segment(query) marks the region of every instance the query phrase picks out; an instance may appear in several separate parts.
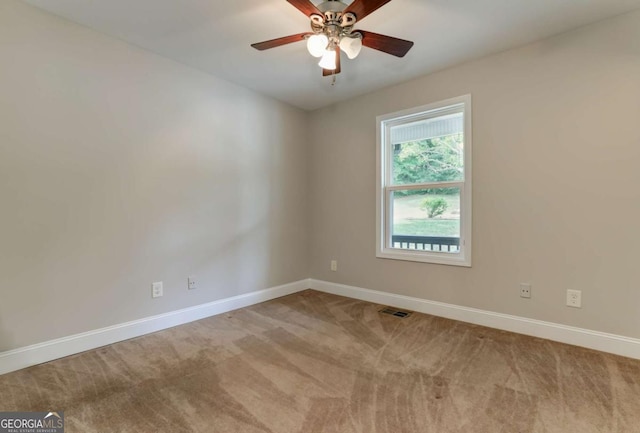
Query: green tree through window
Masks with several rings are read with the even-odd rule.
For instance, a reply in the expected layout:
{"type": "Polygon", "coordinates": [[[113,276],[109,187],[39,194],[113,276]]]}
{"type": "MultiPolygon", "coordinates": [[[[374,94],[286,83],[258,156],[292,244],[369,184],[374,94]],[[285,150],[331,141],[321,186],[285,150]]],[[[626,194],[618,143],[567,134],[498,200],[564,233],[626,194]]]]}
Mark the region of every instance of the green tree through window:
{"type": "MultiPolygon", "coordinates": [[[[408,184],[434,182],[461,181],[464,177],[463,134],[455,134],[446,136],[433,138],[425,140],[409,142],[396,145],[394,149],[393,173],[394,183],[399,185],[408,184]]],[[[458,189],[440,189],[441,193],[456,194],[458,189]]],[[[418,191],[403,191],[398,195],[409,195],[419,193],[418,191]]]]}

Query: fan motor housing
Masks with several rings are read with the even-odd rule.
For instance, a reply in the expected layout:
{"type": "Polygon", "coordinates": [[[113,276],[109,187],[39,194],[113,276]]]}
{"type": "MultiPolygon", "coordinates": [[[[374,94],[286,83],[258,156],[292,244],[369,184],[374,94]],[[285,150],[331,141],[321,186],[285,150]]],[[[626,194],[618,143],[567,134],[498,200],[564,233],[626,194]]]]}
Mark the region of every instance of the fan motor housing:
{"type": "Polygon", "coordinates": [[[321,12],[325,13],[330,11],[333,12],[342,12],[347,8],[347,4],[344,3],[338,0],[328,0],[318,5],[317,7],[321,12]]]}
{"type": "Polygon", "coordinates": [[[347,13],[331,11],[325,11],[323,16],[317,14],[313,14],[310,16],[311,26],[314,32],[320,32],[325,31],[328,29],[337,29],[341,32],[349,33],[357,21],[356,15],[348,11],[347,13]]]}

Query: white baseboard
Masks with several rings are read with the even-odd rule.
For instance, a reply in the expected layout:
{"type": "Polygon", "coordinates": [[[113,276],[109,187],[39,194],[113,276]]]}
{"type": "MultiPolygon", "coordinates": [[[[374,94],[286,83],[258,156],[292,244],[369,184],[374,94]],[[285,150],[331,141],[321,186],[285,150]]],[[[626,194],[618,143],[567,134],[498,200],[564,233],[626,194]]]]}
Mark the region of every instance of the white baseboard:
{"type": "Polygon", "coordinates": [[[438,302],[377,291],[312,279],[310,283],[310,288],[320,291],[384,305],[396,307],[432,315],[546,339],[614,354],[632,358],[640,359],[640,340],[632,338],[537,320],[438,302]]]}
{"type": "Polygon", "coordinates": [[[100,347],[234,310],[302,291],[309,288],[320,291],[451,319],[551,340],[633,358],[640,359],[640,340],[632,338],[531,319],[388,293],[312,279],[307,279],[264,290],[249,293],[163,314],[104,328],[0,353],[0,375],[100,347]]]}
{"type": "Polygon", "coordinates": [[[0,353],[0,375],[100,347],[140,336],[241,308],[253,305],[308,289],[310,285],[310,280],[302,280],[293,283],[228,298],[163,314],[108,327],[0,353]]]}

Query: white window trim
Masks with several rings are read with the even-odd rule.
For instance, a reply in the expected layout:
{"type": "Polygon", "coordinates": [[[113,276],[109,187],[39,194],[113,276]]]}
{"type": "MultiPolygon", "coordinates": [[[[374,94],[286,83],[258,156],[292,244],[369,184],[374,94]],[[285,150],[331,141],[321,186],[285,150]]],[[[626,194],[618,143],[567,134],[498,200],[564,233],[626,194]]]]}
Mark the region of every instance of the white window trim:
{"type": "MultiPolygon", "coordinates": [[[[472,117],[471,94],[423,106],[384,115],[377,116],[377,144],[376,161],[377,165],[376,190],[376,257],[380,258],[421,262],[449,265],[471,267],[472,235],[472,117]],[[464,161],[465,175],[464,182],[445,182],[439,183],[442,187],[453,186],[461,186],[460,253],[447,253],[390,248],[386,245],[391,241],[391,206],[385,206],[391,191],[395,189],[424,189],[424,185],[398,186],[387,186],[387,177],[390,172],[390,166],[392,159],[389,154],[385,155],[385,150],[391,152],[392,147],[385,144],[390,141],[389,135],[390,127],[396,124],[414,120],[440,116],[453,106],[461,106],[464,114],[464,161]]],[[[429,187],[433,188],[434,183],[428,183],[429,187]]]]}

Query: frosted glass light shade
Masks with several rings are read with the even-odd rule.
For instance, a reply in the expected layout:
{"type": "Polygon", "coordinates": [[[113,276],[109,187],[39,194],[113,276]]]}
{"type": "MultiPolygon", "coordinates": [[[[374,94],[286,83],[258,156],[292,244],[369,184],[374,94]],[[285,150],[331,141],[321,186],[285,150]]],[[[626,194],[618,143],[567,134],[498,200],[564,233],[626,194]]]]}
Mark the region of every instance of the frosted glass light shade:
{"type": "Polygon", "coordinates": [[[355,59],[359,54],[362,48],[362,41],[360,37],[346,37],[346,36],[341,39],[340,43],[340,47],[345,53],[349,59],[355,59]]]}
{"type": "Polygon", "coordinates": [[[307,41],[307,48],[310,54],[314,57],[321,58],[324,54],[326,49],[329,42],[328,38],[323,34],[316,34],[309,37],[307,41]]]}
{"type": "Polygon", "coordinates": [[[337,69],[336,60],[336,52],[334,48],[330,49],[327,49],[318,65],[324,69],[333,71],[337,69]]]}

